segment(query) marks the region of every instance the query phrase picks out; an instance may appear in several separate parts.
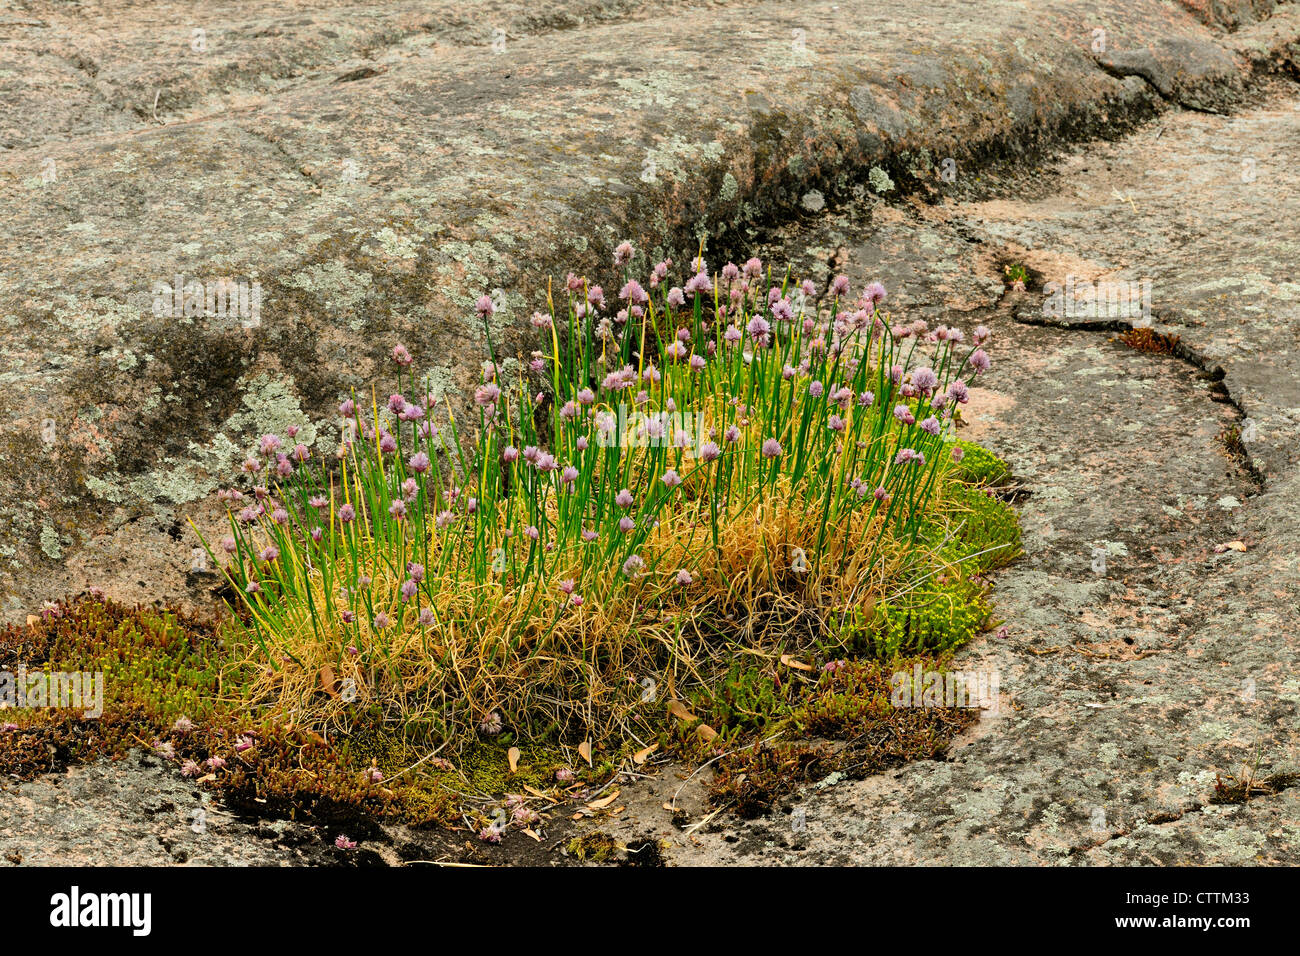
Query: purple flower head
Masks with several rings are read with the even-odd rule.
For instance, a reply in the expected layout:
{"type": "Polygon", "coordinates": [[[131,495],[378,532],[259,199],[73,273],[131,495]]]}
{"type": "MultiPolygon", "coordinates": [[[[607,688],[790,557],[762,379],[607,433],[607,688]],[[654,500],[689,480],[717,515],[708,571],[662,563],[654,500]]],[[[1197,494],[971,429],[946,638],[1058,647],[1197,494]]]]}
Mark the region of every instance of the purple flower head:
{"type": "Polygon", "coordinates": [[[634,248],[629,241],[624,241],[617,246],[614,253],[614,266],[619,267],[627,264],[631,259],[634,253],[634,248]]]}
{"type": "Polygon", "coordinates": [[[494,383],[489,382],[479,386],[475,391],[474,398],[476,404],[480,406],[488,406],[496,403],[500,396],[500,388],[494,383]]]}
{"type": "Polygon", "coordinates": [[[930,367],[923,367],[915,370],[912,375],[912,385],[921,395],[929,395],[938,385],[938,376],[930,367]]]}
{"type": "Polygon", "coordinates": [[[399,499],[392,502],[388,509],[388,513],[395,519],[399,521],[403,519],[406,515],[406,505],[404,501],[399,499]]]}
{"type": "Polygon", "coordinates": [[[700,271],[685,283],[684,290],[684,294],[709,294],[712,290],[712,283],[706,272],[700,271]]]}
{"type": "Polygon", "coordinates": [[[409,459],[408,464],[411,469],[418,474],[422,474],[430,468],[430,460],[427,454],[423,452],[418,452],[409,459]]]}
{"type": "Polygon", "coordinates": [[[485,294],[478,299],[476,306],[476,311],[480,317],[485,318],[489,317],[495,313],[495,305],[490,295],[485,294]]]}
{"type": "Polygon", "coordinates": [[[260,453],[264,456],[271,457],[281,446],[281,439],[277,436],[273,434],[266,434],[261,437],[259,444],[260,453]]]}
{"type": "Polygon", "coordinates": [[[630,508],[635,501],[629,489],[624,488],[619,491],[615,497],[616,504],[623,508],[630,508]]]}
{"type": "Polygon", "coordinates": [[[635,528],[635,523],[633,519],[626,515],[621,517],[618,524],[620,529],[625,533],[631,533],[635,528]]]}
{"type": "Polygon", "coordinates": [[[630,280],[620,289],[619,298],[628,302],[632,305],[641,305],[649,302],[649,297],[641,285],[635,280],[630,280]]]}
{"type": "Polygon", "coordinates": [[[413,580],[408,579],[404,581],[400,588],[400,593],[403,601],[408,602],[414,598],[418,592],[418,584],[413,580]]]}
{"type": "Polygon", "coordinates": [[[920,427],[922,430],[932,435],[938,435],[941,429],[940,421],[935,416],[930,416],[921,422],[920,427]]]}
{"type": "Polygon", "coordinates": [[[784,450],[776,438],[768,438],[763,441],[761,448],[761,453],[764,458],[779,458],[782,454],[784,450]]]}
{"type": "Polygon", "coordinates": [[[977,349],[968,357],[967,362],[970,364],[977,374],[987,371],[991,367],[991,362],[986,352],[982,349],[977,349]]]}
{"type": "Polygon", "coordinates": [[[623,573],[628,577],[634,577],[640,573],[645,567],[645,562],[638,554],[631,554],[625,561],[622,566],[623,573]]]}
{"type": "Polygon", "coordinates": [[[838,275],[833,280],[830,287],[831,294],[836,297],[844,297],[849,293],[850,283],[848,277],[844,275],[838,275]]]}
{"type": "Polygon", "coordinates": [[[408,350],[401,344],[396,344],[392,351],[392,359],[400,366],[409,366],[412,362],[412,357],[408,350]]]}
{"type": "Polygon", "coordinates": [[[991,334],[990,330],[985,325],[981,325],[976,327],[973,333],[974,342],[978,346],[983,345],[990,338],[991,334]]]}
{"type": "Polygon", "coordinates": [[[348,523],[355,519],[356,515],[354,507],[350,504],[345,504],[338,510],[338,517],[342,523],[348,523]]]}
{"type": "Polygon", "coordinates": [[[674,488],[682,483],[682,480],[675,469],[670,468],[665,471],[662,476],[663,483],[670,488],[674,488]]]}
{"type": "Polygon", "coordinates": [[[689,572],[685,569],[680,569],[675,578],[675,582],[680,586],[686,586],[693,583],[693,579],[689,572]]]}
{"type": "Polygon", "coordinates": [[[969,389],[965,382],[959,380],[950,384],[947,390],[947,394],[949,399],[961,404],[966,404],[969,400],[969,389]]]}
{"type": "Polygon", "coordinates": [[[699,451],[699,457],[707,463],[714,461],[720,456],[720,450],[718,445],[712,441],[708,441],[702,445],[699,451]]]}

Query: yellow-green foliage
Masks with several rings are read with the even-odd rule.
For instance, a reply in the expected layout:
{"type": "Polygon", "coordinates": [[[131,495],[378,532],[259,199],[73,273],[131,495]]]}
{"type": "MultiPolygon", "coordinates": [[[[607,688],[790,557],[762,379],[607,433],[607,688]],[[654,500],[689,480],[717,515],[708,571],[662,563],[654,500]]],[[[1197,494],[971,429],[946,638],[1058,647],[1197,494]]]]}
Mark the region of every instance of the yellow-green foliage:
{"type": "Polygon", "coordinates": [[[978,573],[1009,564],[1020,552],[1020,527],[1014,509],[984,488],[952,483],[945,488],[942,512],[949,538],[941,551],[945,559],[962,563],[969,573],[978,573]]]}
{"type": "Polygon", "coordinates": [[[997,485],[1006,481],[1010,476],[1010,468],[1006,462],[978,444],[964,439],[959,439],[954,443],[964,451],[963,460],[954,467],[952,474],[959,480],[975,484],[988,485],[997,485]]]}

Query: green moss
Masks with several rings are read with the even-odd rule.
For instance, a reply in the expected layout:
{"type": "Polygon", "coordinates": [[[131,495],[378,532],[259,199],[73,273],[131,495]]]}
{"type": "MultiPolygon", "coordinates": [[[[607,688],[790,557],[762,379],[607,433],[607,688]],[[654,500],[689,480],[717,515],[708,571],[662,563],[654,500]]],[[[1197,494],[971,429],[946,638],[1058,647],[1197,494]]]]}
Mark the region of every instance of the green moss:
{"type": "Polygon", "coordinates": [[[919,581],[901,595],[878,603],[871,614],[858,623],[857,639],[874,657],[889,658],[901,653],[946,652],[966,643],[982,629],[991,611],[983,598],[984,589],[955,571],[919,581]]]}
{"type": "Polygon", "coordinates": [[[312,818],[330,822],[388,817],[416,824],[451,820],[455,809],[451,791],[431,781],[397,773],[428,751],[374,714],[356,714],[353,736],[337,734],[327,728],[295,726],[270,710],[250,710],[241,703],[251,674],[242,666],[242,648],[222,645],[212,624],[179,614],[85,598],[61,604],[33,627],[0,629],[0,669],[9,671],[102,673],[102,714],[88,716],[84,708],[26,708],[13,711],[15,727],[0,734],[0,772],[23,778],[101,756],[118,756],[134,748],[147,747],[222,793],[232,806],[265,815],[312,818]],[[392,779],[371,779],[367,772],[381,761],[392,779]]]}
{"type": "Polygon", "coordinates": [[[1007,463],[978,444],[959,438],[955,444],[963,450],[964,456],[961,462],[954,467],[953,476],[962,481],[983,485],[998,485],[1004,483],[1010,476],[1011,471],[1007,463]]]}
{"type": "Polygon", "coordinates": [[[568,852],[579,860],[585,862],[589,861],[599,863],[607,862],[614,858],[620,848],[619,844],[610,836],[600,831],[593,831],[574,838],[568,843],[566,848],[568,852]]]}
{"type": "Polygon", "coordinates": [[[942,556],[946,561],[960,562],[967,573],[979,573],[1008,564],[1020,554],[1021,531],[1015,510],[987,489],[953,483],[945,489],[941,509],[946,540],[942,547],[942,556]]]}

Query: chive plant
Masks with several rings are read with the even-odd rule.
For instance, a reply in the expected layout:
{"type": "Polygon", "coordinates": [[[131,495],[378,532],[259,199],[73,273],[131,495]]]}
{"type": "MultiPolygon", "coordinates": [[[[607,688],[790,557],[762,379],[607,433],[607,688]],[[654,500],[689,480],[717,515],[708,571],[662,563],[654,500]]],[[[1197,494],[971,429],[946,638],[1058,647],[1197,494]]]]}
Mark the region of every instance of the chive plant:
{"type": "MultiPolygon", "coordinates": [[[[350,396],[339,405],[341,442],[332,462],[278,435],[265,435],[243,464],[242,488],[225,489],[230,531],[219,544],[238,609],[268,666],[265,691],[336,700],[337,686],[321,688],[317,674],[352,675],[363,696],[427,718],[444,739],[471,733],[501,713],[515,731],[587,733],[609,715],[632,712],[639,699],[622,685],[692,660],[691,637],[717,627],[686,627],[741,582],[774,591],[807,591],[811,582],[852,574],[857,579],[833,593],[858,596],[883,555],[913,542],[946,465],[944,451],[972,379],[988,368],[983,326],[968,341],[958,329],[892,323],[880,309],[886,290],[874,282],[853,299],[843,275],[824,290],[774,274],[757,259],[710,274],[700,257],[681,287],[668,285],[671,261],[657,264],[645,288],[632,276],[632,247],[624,242],[614,255],[622,286],[611,304],[601,287],[571,274],[531,319],[542,345],[527,364],[486,362],[472,399],[455,408],[417,376],[404,346],[393,348],[396,391],[350,396]]],[[[477,304],[486,330],[495,305],[486,295],[477,304]]]]}

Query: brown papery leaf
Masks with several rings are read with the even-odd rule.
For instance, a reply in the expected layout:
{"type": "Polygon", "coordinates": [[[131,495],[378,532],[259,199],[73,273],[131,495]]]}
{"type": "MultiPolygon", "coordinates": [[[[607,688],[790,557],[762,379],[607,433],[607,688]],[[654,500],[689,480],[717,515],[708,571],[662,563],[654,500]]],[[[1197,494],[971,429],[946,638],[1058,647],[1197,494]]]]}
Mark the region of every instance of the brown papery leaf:
{"type": "Polygon", "coordinates": [[[614,802],[620,794],[621,790],[615,790],[612,794],[607,797],[587,803],[586,808],[593,810],[600,810],[606,808],[614,802]]]}
{"type": "Polygon", "coordinates": [[[670,715],[682,721],[688,722],[698,719],[681,701],[674,699],[668,703],[668,711],[670,715]]]}
{"type": "Polygon", "coordinates": [[[336,687],[337,681],[336,676],[332,668],[329,664],[323,664],[319,670],[319,674],[322,687],[331,698],[338,698],[338,692],[336,687]]]}

